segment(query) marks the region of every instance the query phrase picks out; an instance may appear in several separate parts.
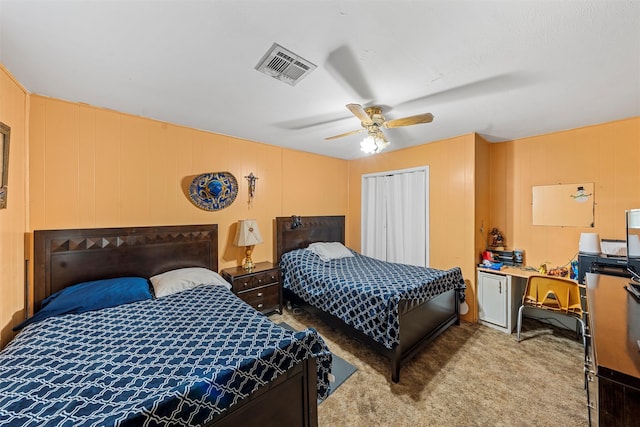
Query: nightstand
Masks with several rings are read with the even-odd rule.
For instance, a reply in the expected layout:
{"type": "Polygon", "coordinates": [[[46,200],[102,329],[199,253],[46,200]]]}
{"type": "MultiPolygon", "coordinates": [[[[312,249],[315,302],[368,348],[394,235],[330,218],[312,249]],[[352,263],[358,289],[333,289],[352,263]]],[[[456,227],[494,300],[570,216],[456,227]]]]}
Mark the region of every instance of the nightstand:
{"type": "Polygon", "coordinates": [[[266,314],[271,312],[276,311],[282,314],[282,290],[280,277],[281,275],[280,267],[268,262],[255,263],[255,267],[249,272],[240,266],[224,269],[220,273],[224,279],[228,281],[232,286],[232,290],[236,295],[259,311],[266,314]]]}

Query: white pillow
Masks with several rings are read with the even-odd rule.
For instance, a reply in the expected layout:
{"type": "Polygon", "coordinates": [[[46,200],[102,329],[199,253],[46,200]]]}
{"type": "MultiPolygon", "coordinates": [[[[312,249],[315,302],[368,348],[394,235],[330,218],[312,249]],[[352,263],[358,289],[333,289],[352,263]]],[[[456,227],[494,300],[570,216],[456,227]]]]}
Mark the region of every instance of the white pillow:
{"type": "Polygon", "coordinates": [[[172,270],[154,276],[149,279],[154,289],[155,296],[158,298],[170,295],[179,292],[207,284],[215,284],[224,286],[231,290],[231,285],[226,281],[217,273],[206,268],[198,267],[191,267],[172,270]]]}
{"type": "Polygon", "coordinates": [[[308,249],[319,256],[324,262],[334,259],[344,258],[349,257],[354,257],[353,253],[340,242],[317,242],[309,245],[308,249]]]}

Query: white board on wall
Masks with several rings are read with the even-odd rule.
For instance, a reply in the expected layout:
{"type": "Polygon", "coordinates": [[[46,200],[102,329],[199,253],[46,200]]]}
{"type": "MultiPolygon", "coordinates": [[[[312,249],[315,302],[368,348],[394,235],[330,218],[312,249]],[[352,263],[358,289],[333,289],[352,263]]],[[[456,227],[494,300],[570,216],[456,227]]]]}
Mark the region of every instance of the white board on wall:
{"type": "Polygon", "coordinates": [[[532,186],[532,217],[533,225],[560,226],[594,227],[594,183],[579,183],[577,184],[560,184],[536,186],[532,186]]]}

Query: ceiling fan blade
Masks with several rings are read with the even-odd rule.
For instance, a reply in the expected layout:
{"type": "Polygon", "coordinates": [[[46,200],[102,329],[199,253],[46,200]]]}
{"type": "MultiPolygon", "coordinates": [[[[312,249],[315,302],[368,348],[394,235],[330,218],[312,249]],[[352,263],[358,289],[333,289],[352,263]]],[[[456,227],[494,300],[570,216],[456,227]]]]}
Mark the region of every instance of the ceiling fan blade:
{"type": "Polygon", "coordinates": [[[374,99],[373,92],[367,83],[364,73],[361,67],[361,63],[349,47],[345,45],[338,48],[330,53],[325,64],[326,70],[335,77],[337,81],[357,99],[368,102],[374,99]]]}
{"type": "Polygon", "coordinates": [[[363,107],[359,104],[355,104],[351,103],[353,104],[347,104],[347,108],[359,119],[360,119],[363,125],[364,126],[372,124],[373,122],[363,107]]]}
{"type": "Polygon", "coordinates": [[[386,128],[393,128],[412,125],[425,123],[429,123],[433,121],[433,115],[430,113],[426,113],[413,116],[391,120],[384,123],[383,126],[386,128]]]}
{"type": "Polygon", "coordinates": [[[353,120],[353,116],[346,112],[342,113],[338,113],[334,112],[320,115],[310,116],[292,119],[274,124],[276,126],[282,129],[291,130],[302,130],[329,124],[335,123],[340,121],[353,120]]]}
{"type": "Polygon", "coordinates": [[[400,103],[395,107],[403,107],[413,105],[428,105],[424,103],[434,104],[446,102],[453,102],[498,93],[531,84],[532,82],[524,76],[516,73],[507,73],[471,82],[454,87],[448,88],[400,103]]]}
{"type": "Polygon", "coordinates": [[[361,133],[365,131],[365,129],[358,129],[360,130],[356,130],[333,136],[329,137],[326,137],[325,140],[331,140],[347,136],[354,134],[361,133]]]}

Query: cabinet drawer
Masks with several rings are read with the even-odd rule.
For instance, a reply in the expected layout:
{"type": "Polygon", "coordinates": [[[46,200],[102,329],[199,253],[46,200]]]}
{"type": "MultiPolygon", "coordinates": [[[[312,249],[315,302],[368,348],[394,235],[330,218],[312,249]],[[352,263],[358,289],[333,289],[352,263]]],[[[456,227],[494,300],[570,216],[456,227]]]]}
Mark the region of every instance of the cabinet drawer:
{"type": "Polygon", "coordinates": [[[234,292],[240,292],[264,286],[277,283],[279,282],[279,270],[265,272],[239,277],[233,280],[233,284],[232,284],[234,292]]]}
{"type": "Polygon", "coordinates": [[[276,284],[241,292],[236,295],[259,311],[268,312],[266,311],[280,310],[280,286],[278,282],[276,284]]]}

